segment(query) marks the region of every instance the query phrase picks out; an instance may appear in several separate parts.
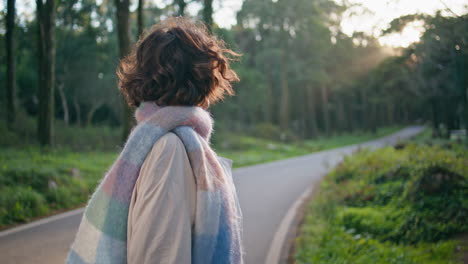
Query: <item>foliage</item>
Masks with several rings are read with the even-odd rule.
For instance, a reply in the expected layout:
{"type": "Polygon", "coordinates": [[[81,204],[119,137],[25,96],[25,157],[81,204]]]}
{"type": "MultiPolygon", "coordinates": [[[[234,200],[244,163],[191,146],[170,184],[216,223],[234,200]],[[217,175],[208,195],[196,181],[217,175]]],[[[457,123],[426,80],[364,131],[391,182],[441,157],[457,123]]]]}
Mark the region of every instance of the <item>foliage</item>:
{"type": "Polygon", "coordinates": [[[41,152],[38,148],[33,147],[20,150],[11,148],[2,149],[0,153],[0,226],[23,222],[60,210],[73,208],[84,204],[87,200],[105,171],[115,157],[115,153],[88,152],[76,153],[65,150],[55,150],[45,153],[41,152]]]}
{"type": "MultiPolygon", "coordinates": [[[[84,205],[97,184],[111,164],[118,152],[118,148],[115,144],[120,133],[112,131],[110,140],[105,138],[109,135],[105,128],[93,127],[71,129],[65,133],[68,147],[57,148],[44,152],[33,145],[24,144],[20,148],[20,138],[15,138],[15,134],[5,130],[7,137],[3,140],[12,140],[8,148],[3,146],[0,155],[0,227],[23,222],[62,210],[84,205]],[[85,141],[81,140],[83,135],[87,136],[85,141]],[[77,148],[81,151],[76,153],[73,148],[77,148]],[[102,152],[96,150],[102,148],[102,152]]],[[[344,135],[319,141],[308,141],[304,144],[294,143],[287,143],[276,140],[265,139],[242,135],[228,134],[215,134],[214,147],[220,155],[234,160],[234,166],[239,167],[277,160],[305,154],[338,146],[366,141],[377,136],[382,136],[395,131],[398,127],[381,129],[377,135],[369,134],[344,135]]],[[[0,128],[4,126],[0,121],[0,128]]],[[[2,141],[6,145],[8,141],[2,141]]]]}
{"type": "Polygon", "coordinates": [[[298,263],[453,263],[457,260],[454,255],[458,243],[454,238],[459,234],[468,231],[467,219],[468,215],[468,153],[466,147],[451,143],[449,148],[411,143],[396,148],[389,147],[373,152],[365,150],[347,158],[328,175],[321,185],[318,193],[308,206],[306,216],[297,241],[296,259],[298,263]]]}
{"type": "MultiPolygon", "coordinates": [[[[301,139],[319,138],[337,133],[370,130],[368,113],[375,112],[377,120],[382,120],[378,125],[393,125],[403,121],[391,108],[388,115],[381,109],[370,109],[362,91],[364,86],[356,84],[355,79],[364,76],[387,55],[374,38],[361,34],[348,36],[339,31],[341,15],[345,8],[330,0],[311,1],[301,0],[292,5],[287,0],[271,1],[245,0],[238,16],[238,24],[230,30],[213,26],[213,33],[226,41],[229,47],[243,54],[242,61],[233,65],[242,80],[235,87],[237,95],[211,108],[220,130],[243,132],[258,124],[267,124],[277,128],[284,118],[289,125],[274,133],[279,134],[281,139],[291,142],[301,139]],[[381,118],[392,114],[396,117],[391,120],[381,118]]],[[[59,143],[68,136],[66,126],[75,129],[92,125],[111,126],[113,130],[121,129],[122,119],[122,102],[116,86],[115,70],[118,60],[118,44],[114,1],[71,0],[58,2],[56,14],[56,81],[54,106],[56,119],[60,120],[55,133],[55,142],[59,143]]],[[[20,111],[35,119],[38,113],[37,38],[37,24],[36,17],[20,17],[21,23],[16,23],[18,104],[20,111]]],[[[144,11],[146,28],[170,15],[177,14],[179,1],[167,1],[157,4],[147,0],[144,11]]],[[[130,14],[132,36],[136,41],[136,11],[130,14]]],[[[24,137],[19,130],[14,130],[19,140],[30,142],[35,135],[24,137]]],[[[0,65],[0,81],[4,79],[5,67],[0,65]]],[[[2,94],[0,101],[3,105],[5,98],[2,94]]],[[[4,35],[0,33],[0,39],[4,40],[4,35]]],[[[267,131],[257,131],[261,134],[267,131]]]]}
{"type": "MultiPolygon", "coordinates": [[[[443,16],[439,11],[433,16],[417,14],[413,15],[408,15],[395,19],[385,33],[399,32],[409,23],[416,21],[422,21],[425,30],[420,41],[415,43],[404,51],[400,57],[394,59],[393,66],[387,66],[387,77],[395,83],[390,85],[396,89],[400,89],[413,96],[409,97],[416,109],[430,109],[430,111],[421,112],[419,117],[432,121],[434,136],[439,137],[449,137],[448,131],[468,127],[468,95],[467,91],[468,79],[466,78],[468,71],[466,64],[468,57],[466,36],[468,32],[467,22],[468,14],[460,16],[443,16]],[[441,126],[446,128],[445,132],[440,130],[441,126]]],[[[379,87],[383,78],[378,78],[375,87],[379,87]]]]}
{"type": "MultiPolygon", "coordinates": [[[[120,129],[117,127],[103,126],[96,126],[82,127],[74,125],[67,125],[60,121],[56,121],[55,126],[57,131],[54,144],[56,148],[63,149],[63,148],[74,151],[114,151],[119,149],[120,129]]],[[[9,130],[4,122],[0,122],[0,133],[3,135],[0,138],[0,147],[8,148],[21,147],[21,148],[35,146],[37,143],[37,137],[35,136],[36,126],[36,120],[21,112],[17,117],[17,122],[14,123],[13,129],[9,130]]]]}
{"type": "MultiPolygon", "coordinates": [[[[423,23],[424,30],[422,40],[405,49],[393,50],[380,46],[376,38],[357,31],[351,36],[344,34],[339,26],[348,7],[331,0],[298,0],[294,2],[283,0],[271,1],[245,0],[237,16],[238,23],[229,30],[213,25],[213,33],[226,41],[229,47],[243,54],[242,62],[233,64],[242,81],[235,86],[237,95],[211,108],[222,130],[243,132],[258,124],[269,124],[280,129],[279,134],[291,141],[314,138],[358,130],[375,131],[378,127],[419,121],[430,120],[436,132],[434,136],[448,136],[437,129],[442,123],[449,130],[468,127],[468,113],[467,80],[466,15],[456,16],[410,14],[394,20],[383,34],[401,31],[407,24],[417,20],[423,23]]],[[[72,129],[96,124],[121,129],[123,110],[116,83],[115,70],[119,58],[114,1],[71,0],[58,2],[56,14],[56,91],[54,103],[55,115],[64,125],[57,129],[56,137],[64,137],[62,127],[73,125],[72,129]]],[[[17,98],[19,109],[35,119],[38,112],[38,74],[37,19],[33,16],[24,16],[16,25],[17,98]]],[[[158,4],[147,0],[144,11],[146,28],[168,16],[178,14],[181,1],[164,1],[158,4]]],[[[132,39],[137,40],[136,11],[130,14],[132,39]]],[[[5,82],[6,65],[0,65],[0,81],[5,82]]],[[[0,48],[4,49],[4,30],[0,34],[0,48]]],[[[277,133],[259,126],[260,133],[277,133]]],[[[0,104],[6,105],[6,95],[1,93],[0,104]]]]}
{"type": "Polygon", "coordinates": [[[0,222],[2,225],[11,223],[24,221],[36,216],[45,214],[49,211],[45,203],[44,197],[31,188],[21,187],[13,187],[11,188],[3,189],[0,198],[0,222]]]}

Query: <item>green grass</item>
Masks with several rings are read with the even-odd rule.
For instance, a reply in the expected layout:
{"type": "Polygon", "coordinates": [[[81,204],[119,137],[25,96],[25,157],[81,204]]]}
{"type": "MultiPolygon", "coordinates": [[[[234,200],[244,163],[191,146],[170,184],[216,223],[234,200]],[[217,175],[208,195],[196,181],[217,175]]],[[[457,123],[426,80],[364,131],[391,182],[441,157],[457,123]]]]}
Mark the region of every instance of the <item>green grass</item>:
{"type": "Polygon", "coordinates": [[[439,145],[429,146],[411,143],[398,150],[389,147],[372,152],[363,151],[347,158],[324,179],[312,200],[307,206],[303,223],[296,241],[294,258],[297,263],[426,263],[457,263],[458,258],[456,252],[460,251],[457,236],[468,231],[468,150],[461,144],[450,144],[446,142],[443,147],[439,145]]]}
{"type": "MultiPolygon", "coordinates": [[[[1,143],[4,147],[0,151],[0,228],[29,221],[36,218],[83,205],[87,200],[104,174],[117,156],[119,150],[117,146],[112,147],[113,142],[118,142],[116,132],[108,128],[101,134],[98,128],[79,128],[75,130],[71,127],[56,136],[60,145],[54,149],[43,153],[33,144],[26,144],[20,147],[11,146],[12,142],[20,140],[16,134],[9,133],[10,140],[4,139],[1,143]],[[90,142],[83,142],[81,138],[91,138],[90,142]],[[102,151],[88,151],[95,148],[102,151]],[[70,145],[66,146],[68,136],[70,145]],[[79,137],[84,133],[85,137],[79,137]]],[[[240,167],[307,154],[313,152],[366,141],[389,134],[399,129],[399,127],[379,129],[378,134],[358,133],[295,143],[285,143],[272,140],[239,135],[220,135],[214,146],[219,155],[234,159],[234,167],[240,167]]]]}
{"type": "MultiPolygon", "coordinates": [[[[95,126],[81,127],[74,125],[67,126],[60,120],[54,121],[54,148],[80,152],[98,151],[117,151],[121,142],[121,129],[118,127],[102,126],[95,126]]],[[[38,145],[36,130],[36,121],[31,117],[25,116],[25,114],[20,114],[17,121],[14,125],[12,130],[7,129],[5,122],[0,121],[0,144],[0,148],[11,148],[20,149],[30,148],[38,145]]]]}
{"type": "Polygon", "coordinates": [[[45,153],[40,152],[37,148],[18,149],[1,149],[0,157],[0,227],[6,226],[17,223],[25,222],[34,218],[54,213],[54,212],[79,206],[85,203],[104,173],[116,157],[118,153],[104,152],[84,152],[76,153],[65,150],[56,150],[45,153]]]}

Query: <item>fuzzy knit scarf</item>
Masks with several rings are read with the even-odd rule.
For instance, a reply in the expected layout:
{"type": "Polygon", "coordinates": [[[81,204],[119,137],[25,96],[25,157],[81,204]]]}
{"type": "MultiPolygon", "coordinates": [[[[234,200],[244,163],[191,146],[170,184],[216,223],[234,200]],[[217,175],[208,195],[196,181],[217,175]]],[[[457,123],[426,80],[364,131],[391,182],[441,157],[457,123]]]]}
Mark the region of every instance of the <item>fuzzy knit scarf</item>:
{"type": "Polygon", "coordinates": [[[159,107],[155,103],[145,102],[138,107],[135,114],[138,123],[131,133],[122,151],[91,197],[86,208],[74,242],[70,250],[66,263],[107,263],[114,264],[127,263],[127,222],[130,202],[134,186],[137,180],[143,162],[157,140],[170,131],[175,133],[184,143],[195,178],[197,189],[196,214],[192,234],[192,264],[227,263],[237,264],[242,263],[241,230],[241,213],[236,195],[235,189],[231,176],[221,164],[216,154],[209,146],[209,141],[212,130],[212,119],[209,113],[199,107],[173,106],[159,107]]]}

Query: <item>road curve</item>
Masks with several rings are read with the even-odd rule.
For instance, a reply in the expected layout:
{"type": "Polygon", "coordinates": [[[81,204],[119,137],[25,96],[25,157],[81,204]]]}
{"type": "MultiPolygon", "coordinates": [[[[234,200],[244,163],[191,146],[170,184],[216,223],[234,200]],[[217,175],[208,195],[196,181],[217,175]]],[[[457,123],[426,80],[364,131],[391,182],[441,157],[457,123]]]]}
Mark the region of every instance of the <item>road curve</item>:
{"type": "MultiPolygon", "coordinates": [[[[389,136],[376,140],[368,142],[316,153],[294,158],[236,169],[233,172],[234,181],[236,185],[244,217],[244,243],[246,252],[245,259],[245,264],[264,264],[275,233],[288,210],[306,189],[317,183],[328,170],[342,160],[343,156],[363,147],[376,148],[395,143],[400,139],[408,138],[420,132],[423,127],[409,127],[389,136]]],[[[50,264],[63,263],[80,221],[82,213],[82,208],[68,213],[49,218],[17,228],[0,232],[0,262],[4,264],[45,263],[50,264]]]]}

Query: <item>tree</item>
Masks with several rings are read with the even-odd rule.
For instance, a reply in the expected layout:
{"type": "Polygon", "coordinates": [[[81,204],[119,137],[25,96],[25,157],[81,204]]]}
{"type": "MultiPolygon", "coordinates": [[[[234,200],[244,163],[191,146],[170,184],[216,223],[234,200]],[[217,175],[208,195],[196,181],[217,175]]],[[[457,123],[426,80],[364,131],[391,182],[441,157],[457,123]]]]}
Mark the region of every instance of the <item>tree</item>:
{"type": "Polygon", "coordinates": [[[9,129],[12,129],[13,123],[15,122],[16,114],[16,79],[15,46],[15,0],[8,0],[7,4],[6,27],[6,42],[7,64],[7,72],[6,93],[7,97],[6,102],[6,107],[7,125],[9,129]]]}
{"type": "Polygon", "coordinates": [[[138,0],[138,11],[137,9],[138,17],[138,36],[139,38],[142,36],[144,29],[144,12],[143,14],[144,6],[144,0],[138,0]]]}
{"type": "MultiPolygon", "coordinates": [[[[131,46],[132,40],[131,42],[130,25],[129,26],[130,18],[130,13],[129,8],[130,0],[115,0],[115,4],[117,9],[117,25],[118,35],[119,51],[119,55],[121,59],[128,55],[130,52],[131,46]]],[[[122,141],[125,141],[130,132],[132,124],[132,112],[125,102],[123,102],[122,139],[122,141]]]]}
{"type": "Polygon", "coordinates": [[[111,22],[115,20],[115,13],[114,2],[103,1],[99,5],[93,0],[71,0],[69,1],[62,1],[56,12],[56,23],[61,26],[56,28],[56,86],[61,104],[56,104],[56,114],[63,115],[65,123],[68,111],[70,123],[74,123],[79,126],[92,124],[96,121],[117,125],[122,123],[121,119],[122,104],[120,95],[116,87],[115,67],[119,57],[118,53],[117,30],[114,26],[110,31],[111,22]]]}
{"type": "Polygon", "coordinates": [[[257,42],[247,47],[246,53],[252,53],[263,54],[256,57],[257,68],[262,69],[268,78],[269,90],[275,99],[275,102],[266,103],[270,105],[274,103],[275,107],[269,109],[275,109],[278,123],[283,130],[290,129],[292,123],[302,123],[303,128],[307,126],[311,129],[305,134],[317,135],[316,109],[317,111],[315,96],[320,95],[318,91],[326,79],[325,66],[323,54],[327,54],[330,46],[330,31],[328,27],[329,15],[332,11],[336,14],[336,4],[326,0],[320,1],[312,1],[304,0],[296,1],[294,5],[285,0],[271,1],[264,1],[246,0],[238,16],[239,24],[244,27],[251,28],[254,32],[257,42]],[[306,107],[312,113],[305,113],[306,107]]]}
{"type": "Polygon", "coordinates": [[[468,71],[465,63],[468,59],[468,54],[466,50],[466,36],[468,32],[467,22],[468,15],[458,16],[444,16],[438,11],[434,16],[420,15],[409,15],[398,18],[391,22],[390,26],[384,33],[400,32],[409,23],[416,20],[422,21],[426,30],[421,37],[421,41],[406,50],[405,54],[406,58],[404,62],[411,65],[413,81],[416,87],[407,86],[416,90],[420,95],[418,99],[426,109],[432,109],[429,111],[421,111],[419,115],[430,112],[430,115],[425,117],[431,120],[435,137],[443,136],[448,137],[448,133],[443,134],[439,128],[442,124],[448,130],[468,128],[468,78],[466,78],[468,71]]]}
{"type": "Polygon", "coordinates": [[[283,51],[282,60],[282,61],[280,69],[281,88],[281,92],[280,97],[281,95],[279,110],[279,114],[280,128],[286,131],[289,127],[290,109],[290,102],[288,76],[288,66],[287,57],[288,57],[283,51]]]}
{"type": "MultiPolygon", "coordinates": [[[[210,29],[231,48],[243,54],[241,62],[232,64],[242,81],[235,84],[236,96],[212,108],[218,121],[217,128],[257,133],[268,128],[276,135],[298,136],[308,138],[362,130],[376,131],[381,126],[427,120],[431,120],[437,135],[447,130],[437,130],[441,126],[449,129],[468,128],[467,56],[466,40],[467,32],[466,16],[410,15],[392,22],[389,31],[398,31],[415,19],[422,20],[425,29],[421,41],[410,46],[389,52],[387,48],[382,48],[374,37],[359,32],[349,36],[340,31],[342,9],[332,0],[302,0],[290,1],[244,0],[242,8],[238,15],[238,24],[230,29],[214,27],[210,29]]],[[[145,27],[168,16],[183,14],[188,3],[197,2],[204,6],[199,14],[211,28],[214,1],[188,0],[165,0],[166,6],[162,8],[153,1],[116,0],[112,1],[71,0],[59,2],[54,15],[56,25],[54,43],[55,63],[56,108],[48,111],[51,121],[54,113],[72,124],[96,124],[123,125],[123,138],[127,137],[131,124],[130,108],[122,107],[122,99],[116,88],[115,66],[118,60],[128,54],[134,36],[141,35],[145,27]],[[138,9],[132,14],[128,9],[132,2],[138,9]],[[130,27],[131,14],[136,22],[130,27]],[[124,118],[119,116],[125,108],[124,118]]],[[[30,115],[38,115],[36,89],[41,99],[41,128],[46,124],[43,105],[44,98],[49,98],[46,106],[53,107],[52,91],[44,95],[45,86],[55,88],[49,81],[39,89],[35,87],[51,76],[43,73],[51,63],[45,56],[48,47],[45,21],[50,19],[46,1],[42,0],[38,10],[37,20],[25,20],[15,25],[16,55],[16,102],[30,115]],[[31,53],[37,45],[30,42],[35,36],[38,23],[42,35],[38,57],[31,53]],[[36,64],[40,66],[40,75],[36,74],[36,64]]],[[[0,82],[7,84],[9,59],[5,52],[5,58],[0,70],[6,70],[0,76],[0,82]]],[[[9,39],[8,24],[5,28],[5,40],[9,39]]]]}
{"type": "Polygon", "coordinates": [[[39,142],[42,146],[51,145],[53,141],[54,101],[55,69],[55,7],[55,0],[37,0],[37,18],[39,34],[38,40],[39,54],[39,94],[38,131],[38,138],[39,142]]]}
{"type": "Polygon", "coordinates": [[[185,14],[185,9],[187,5],[187,2],[186,4],[185,0],[174,0],[178,7],[178,15],[180,16],[184,16],[185,14]]]}
{"type": "Polygon", "coordinates": [[[204,0],[203,9],[203,20],[209,31],[212,31],[213,23],[213,0],[204,0]]]}

